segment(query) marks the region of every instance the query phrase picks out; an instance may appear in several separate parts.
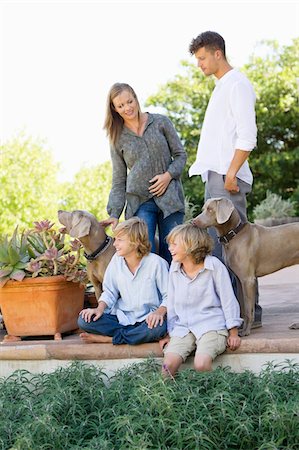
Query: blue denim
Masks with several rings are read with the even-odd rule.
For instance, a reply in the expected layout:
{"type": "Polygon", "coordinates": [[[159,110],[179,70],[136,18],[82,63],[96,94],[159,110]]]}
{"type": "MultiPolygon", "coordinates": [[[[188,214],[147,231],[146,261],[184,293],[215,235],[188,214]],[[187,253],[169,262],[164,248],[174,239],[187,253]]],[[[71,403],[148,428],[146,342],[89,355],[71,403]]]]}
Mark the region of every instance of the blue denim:
{"type": "Polygon", "coordinates": [[[86,322],[79,314],[78,323],[79,328],[89,333],[113,337],[112,343],[115,345],[125,344],[134,345],[138,344],[158,341],[166,335],[167,329],[167,323],[165,319],[163,324],[151,329],[150,329],[145,321],[139,322],[133,325],[124,326],[119,323],[117,317],[114,315],[104,313],[97,321],[86,322]]]}
{"type": "Polygon", "coordinates": [[[175,226],[183,223],[184,217],[184,213],[180,212],[176,212],[164,218],[163,213],[152,198],[139,207],[135,215],[144,220],[148,227],[149,237],[151,244],[152,252],[157,253],[163,258],[170,264],[172,259],[170,253],[168,249],[168,245],[166,241],[166,237],[175,226]],[[159,248],[158,252],[156,251],[155,236],[157,227],[158,227],[159,237],[159,248]]]}

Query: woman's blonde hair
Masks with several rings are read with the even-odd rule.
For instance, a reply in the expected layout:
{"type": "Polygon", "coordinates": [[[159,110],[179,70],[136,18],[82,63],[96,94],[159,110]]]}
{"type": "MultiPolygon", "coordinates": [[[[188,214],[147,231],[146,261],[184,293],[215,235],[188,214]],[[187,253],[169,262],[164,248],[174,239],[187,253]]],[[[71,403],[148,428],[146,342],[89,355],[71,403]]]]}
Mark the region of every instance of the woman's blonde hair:
{"type": "Polygon", "coordinates": [[[132,94],[137,104],[138,108],[138,115],[140,118],[141,111],[139,103],[137,96],[135,92],[131,86],[125,83],[116,83],[110,88],[107,99],[106,114],[104,125],[103,129],[104,128],[111,143],[114,147],[116,145],[119,139],[121,132],[123,128],[123,119],[116,111],[113,104],[113,100],[125,90],[132,94]]]}
{"type": "Polygon", "coordinates": [[[191,257],[194,263],[197,264],[201,263],[208,254],[210,254],[214,246],[214,242],[205,229],[198,228],[198,227],[190,223],[187,223],[174,227],[167,237],[167,242],[170,244],[178,239],[185,249],[187,254],[191,257]]]}
{"type": "Polygon", "coordinates": [[[114,235],[115,237],[121,234],[126,234],[131,242],[135,247],[137,253],[139,257],[142,257],[149,254],[151,249],[151,245],[149,239],[148,232],[148,228],[144,220],[137,217],[132,218],[118,224],[114,231],[114,235]]]}

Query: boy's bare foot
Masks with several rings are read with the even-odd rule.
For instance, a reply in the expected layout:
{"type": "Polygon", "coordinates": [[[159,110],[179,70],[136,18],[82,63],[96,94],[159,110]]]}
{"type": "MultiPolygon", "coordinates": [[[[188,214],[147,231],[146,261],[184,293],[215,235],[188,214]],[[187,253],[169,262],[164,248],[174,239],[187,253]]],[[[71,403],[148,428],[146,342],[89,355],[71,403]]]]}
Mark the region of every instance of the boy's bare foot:
{"type": "Polygon", "coordinates": [[[84,332],[80,334],[80,338],[86,343],[112,343],[112,337],[99,335],[97,334],[93,334],[84,332]]]}

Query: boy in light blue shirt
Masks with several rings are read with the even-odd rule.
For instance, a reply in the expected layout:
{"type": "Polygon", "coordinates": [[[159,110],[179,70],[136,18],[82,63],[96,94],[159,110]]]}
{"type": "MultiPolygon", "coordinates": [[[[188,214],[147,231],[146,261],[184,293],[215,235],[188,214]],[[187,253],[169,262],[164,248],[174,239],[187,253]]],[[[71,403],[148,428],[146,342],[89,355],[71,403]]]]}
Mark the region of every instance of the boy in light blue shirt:
{"type": "Polygon", "coordinates": [[[206,231],[188,223],[176,227],[171,231],[167,238],[172,259],[169,275],[169,283],[167,299],[167,325],[170,338],[163,339],[160,343],[161,347],[166,346],[164,350],[164,362],[162,370],[163,374],[173,376],[192,351],[196,349],[194,360],[194,366],[197,371],[210,371],[215,357],[225,351],[227,345],[232,350],[237,349],[241,343],[238,333],[238,328],[242,323],[239,305],[235,297],[228,272],[224,265],[218,258],[209,255],[213,247],[213,240],[206,231]]]}
{"type": "Polygon", "coordinates": [[[166,333],[166,321],[164,317],[166,313],[166,304],[168,277],[168,263],[162,258],[150,252],[150,245],[146,223],[140,218],[134,217],[119,224],[115,229],[115,238],[114,245],[116,249],[116,253],[111,260],[106,270],[103,282],[103,292],[98,300],[99,304],[97,308],[88,308],[81,311],[78,320],[79,327],[85,331],[79,335],[84,342],[110,343],[117,344],[137,344],[156,341],[160,340],[166,333]]]}

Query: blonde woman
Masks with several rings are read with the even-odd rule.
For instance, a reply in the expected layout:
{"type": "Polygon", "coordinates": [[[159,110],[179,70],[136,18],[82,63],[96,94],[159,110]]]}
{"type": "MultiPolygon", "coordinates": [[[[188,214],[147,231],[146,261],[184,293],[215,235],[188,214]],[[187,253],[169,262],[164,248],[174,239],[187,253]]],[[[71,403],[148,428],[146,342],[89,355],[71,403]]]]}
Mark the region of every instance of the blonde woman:
{"type": "Polygon", "coordinates": [[[109,218],[101,222],[105,227],[112,223],[112,230],[117,225],[118,219],[125,208],[125,219],[137,216],[145,220],[148,227],[151,247],[155,252],[155,235],[157,227],[159,234],[159,254],[170,263],[171,258],[166,241],[166,236],[174,226],[183,223],[184,215],[184,196],[180,178],[186,162],[186,154],[177,134],[171,122],[166,116],[142,112],[135,92],[132,87],[125,83],[116,83],[111,88],[108,95],[106,118],[104,126],[110,141],[110,147],[113,170],[112,186],[107,207],[109,218]]]}
{"type": "Polygon", "coordinates": [[[103,282],[103,292],[100,297],[98,307],[85,309],[80,312],[78,323],[79,327],[86,332],[80,334],[83,341],[90,342],[121,344],[138,344],[146,342],[159,341],[166,333],[166,322],[164,318],[166,311],[166,302],[168,278],[168,263],[156,254],[150,253],[150,245],[147,227],[142,219],[135,217],[119,224],[115,229],[115,239],[114,244],[116,251],[106,270],[103,282]]]}

